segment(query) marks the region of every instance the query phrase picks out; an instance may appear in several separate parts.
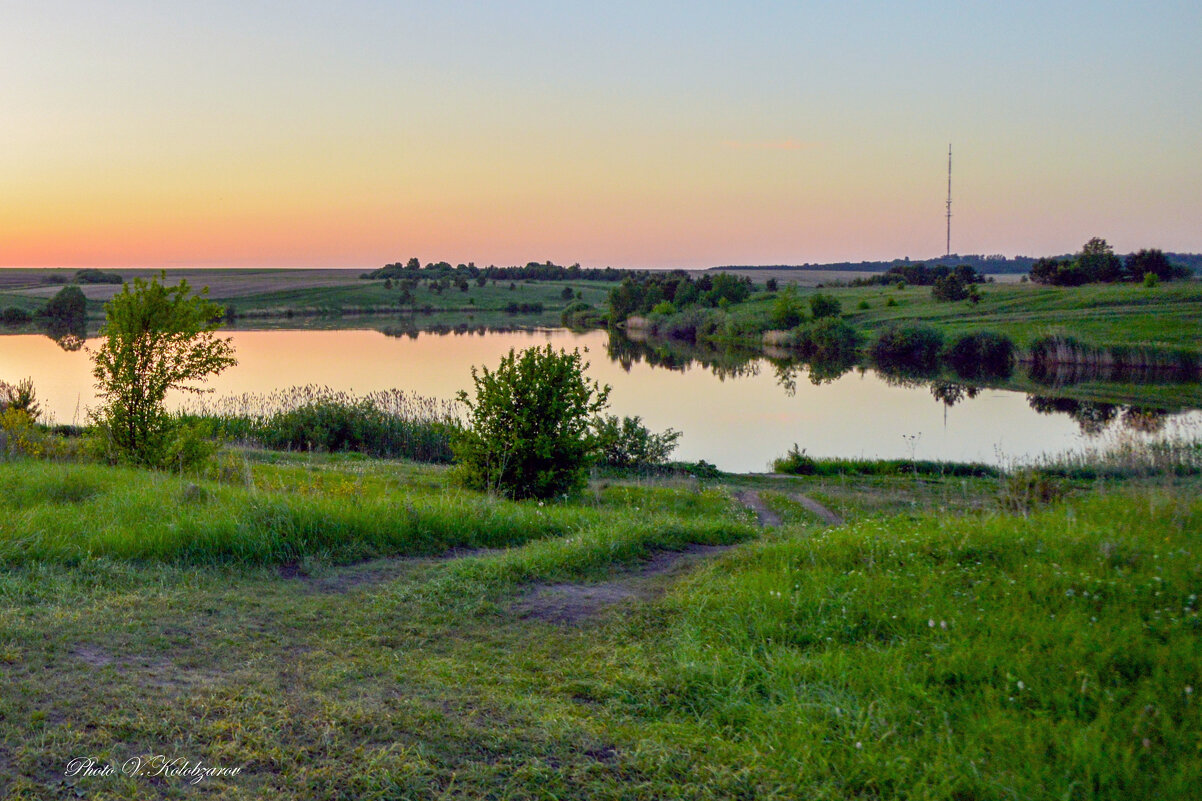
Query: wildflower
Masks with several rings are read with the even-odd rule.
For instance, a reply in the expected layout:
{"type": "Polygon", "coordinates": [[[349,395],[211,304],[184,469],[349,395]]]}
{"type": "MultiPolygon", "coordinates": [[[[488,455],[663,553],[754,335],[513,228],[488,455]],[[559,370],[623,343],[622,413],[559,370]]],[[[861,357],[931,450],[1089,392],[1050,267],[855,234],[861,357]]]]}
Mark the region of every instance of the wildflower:
{"type": "Polygon", "coordinates": [[[861,741],[857,741],[855,744],[855,748],[858,749],[862,749],[863,745],[861,741]]]}
{"type": "Polygon", "coordinates": [[[1023,681],[1021,680],[1020,680],[1016,682],[1017,689],[1021,691],[1025,689],[1025,685],[1023,681]]]}
{"type": "Polygon", "coordinates": [[[928,621],[928,625],[930,628],[934,628],[936,624],[934,620],[933,619],[929,619],[928,621]]]}
{"type": "Polygon", "coordinates": [[[1191,685],[1186,685],[1184,688],[1184,693],[1187,695],[1191,695],[1193,691],[1193,689],[1191,685]]]}
{"type": "Polygon", "coordinates": [[[940,628],[944,630],[948,629],[948,625],[946,621],[940,621],[940,628]]]}

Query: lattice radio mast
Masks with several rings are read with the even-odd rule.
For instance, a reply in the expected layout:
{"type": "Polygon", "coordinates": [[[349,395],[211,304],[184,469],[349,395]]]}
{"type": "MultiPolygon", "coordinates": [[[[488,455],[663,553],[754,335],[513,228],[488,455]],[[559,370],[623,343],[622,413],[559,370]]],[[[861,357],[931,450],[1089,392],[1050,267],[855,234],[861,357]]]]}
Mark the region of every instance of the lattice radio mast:
{"type": "Polygon", "coordinates": [[[946,251],[945,257],[950,257],[950,239],[952,195],[951,191],[952,185],[952,147],[949,142],[948,161],[948,191],[946,205],[946,220],[947,224],[946,251]]]}

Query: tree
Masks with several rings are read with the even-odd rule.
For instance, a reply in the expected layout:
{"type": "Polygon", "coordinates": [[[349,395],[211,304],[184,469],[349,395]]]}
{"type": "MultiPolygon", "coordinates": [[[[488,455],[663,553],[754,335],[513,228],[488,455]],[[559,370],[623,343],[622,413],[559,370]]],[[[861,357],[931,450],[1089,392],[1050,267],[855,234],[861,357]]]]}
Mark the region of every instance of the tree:
{"type": "Polygon", "coordinates": [[[104,403],[97,416],[118,458],[146,466],[165,467],[171,459],[176,429],[163,404],[169,390],[198,393],[206,391],[195,383],[236,363],[230,339],[220,339],[214,333],[221,323],[223,308],[200,295],[194,295],[186,280],[173,287],[166,287],[158,280],[135,279],[132,285],[128,284],[105,305],[106,321],[100,333],[104,341],[94,356],[94,375],[104,403]]]}
{"type": "Polygon", "coordinates": [[[932,287],[932,297],[938,301],[957,301],[966,299],[970,296],[968,289],[957,274],[951,273],[936,279],[932,287]]]}
{"type": "Polygon", "coordinates": [[[461,391],[458,398],[469,409],[469,424],[456,435],[452,446],[460,466],[460,479],[469,487],[499,492],[514,498],[547,498],[582,488],[596,445],[591,429],[594,416],[607,406],[609,388],[587,380],[584,373],[588,366],[577,352],[553,351],[549,345],[516,353],[512,348],[495,371],[472,368],[475,397],[461,391]]]}
{"type": "Polygon", "coordinates": [[[1176,271],[1163,252],[1157,249],[1142,249],[1134,253],[1129,254],[1126,259],[1125,270],[1129,279],[1135,281],[1143,280],[1147,274],[1151,273],[1159,280],[1165,281],[1174,279],[1176,271]]]}
{"type": "Polygon", "coordinates": [[[790,284],[777,295],[771,313],[771,321],[773,326],[779,329],[791,329],[802,323],[806,317],[803,306],[794,284],[790,284]]]}
{"type": "Polygon", "coordinates": [[[1088,241],[1076,258],[1078,265],[1089,281],[1106,282],[1112,282],[1120,280],[1123,274],[1123,266],[1121,260],[1114,254],[1113,249],[1104,239],[1094,237],[1088,241]]]}
{"type": "Polygon", "coordinates": [[[86,319],[86,297],[78,286],[71,285],[63,288],[51,298],[41,312],[52,324],[56,324],[66,327],[73,327],[86,319]]]}

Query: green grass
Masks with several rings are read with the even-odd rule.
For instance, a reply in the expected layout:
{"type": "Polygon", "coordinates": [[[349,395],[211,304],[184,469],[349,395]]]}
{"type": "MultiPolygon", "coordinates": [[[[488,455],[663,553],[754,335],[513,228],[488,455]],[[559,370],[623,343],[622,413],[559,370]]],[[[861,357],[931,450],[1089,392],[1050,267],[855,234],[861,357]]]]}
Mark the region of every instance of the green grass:
{"type": "MultiPolygon", "coordinates": [[[[1177,281],[1149,289],[1137,284],[1088,285],[1081,287],[1048,287],[1031,284],[988,284],[981,286],[982,301],[975,306],[967,302],[935,302],[930,287],[912,286],[902,290],[891,287],[822,288],[798,290],[803,300],[817,291],[839,299],[846,319],[858,328],[874,333],[893,323],[918,322],[934,326],[949,336],[984,330],[1005,334],[1023,348],[1042,336],[1059,333],[1095,344],[1150,344],[1166,347],[1199,348],[1198,331],[1202,330],[1202,281],[1177,281]],[[858,308],[861,300],[869,304],[867,311],[858,308]],[[897,305],[886,305],[891,297],[897,305]]],[[[761,293],[748,302],[730,308],[735,320],[767,319],[776,298],[768,293],[761,293]]]]}
{"type": "Polygon", "coordinates": [[[1195,555],[1202,532],[1202,503],[1160,493],[1117,493],[1023,518],[870,520],[839,530],[787,538],[746,549],[674,599],[681,618],[659,664],[658,715],[706,722],[725,738],[745,745],[783,777],[799,777],[804,797],[1069,798],[1185,797],[1202,779],[1202,763],[1195,748],[1202,716],[1189,688],[1198,686],[1202,628],[1196,612],[1202,573],[1195,555]]]}
{"type": "Polygon", "coordinates": [[[452,489],[448,469],[341,454],[316,456],[242,451],[227,455],[208,475],[180,478],[115,468],[18,461],[0,464],[0,756],[0,795],[6,798],[103,797],[337,798],[684,799],[771,798],[1061,799],[1187,797],[1202,779],[1198,742],[1202,653],[1197,607],[1202,510],[1196,478],[1147,478],[1110,484],[1070,482],[1067,500],[1024,517],[998,511],[999,478],[940,475],[725,476],[729,486],[706,486],[690,479],[596,481],[579,497],[555,504],[511,503],[452,489]],[[527,616],[520,606],[538,586],[602,587],[628,582],[649,556],[695,544],[737,544],[686,572],[642,579],[645,593],[567,626],[527,616]],[[68,760],[85,754],[112,763],[159,753],[243,771],[191,787],[176,779],[63,776],[68,760]],[[757,489],[786,525],[763,532],[731,497],[734,489],[757,489]],[[849,518],[842,528],[819,522],[792,498],[801,491],[849,518]],[[435,555],[457,546],[492,546],[457,559],[408,558],[355,562],[365,556],[435,555]]]}

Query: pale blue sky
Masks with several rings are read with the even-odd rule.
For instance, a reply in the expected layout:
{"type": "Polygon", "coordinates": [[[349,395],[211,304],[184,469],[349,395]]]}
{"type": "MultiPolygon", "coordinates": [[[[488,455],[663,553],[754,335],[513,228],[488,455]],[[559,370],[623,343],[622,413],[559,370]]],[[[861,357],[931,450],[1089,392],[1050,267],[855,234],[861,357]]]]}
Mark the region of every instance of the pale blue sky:
{"type": "Polygon", "coordinates": [[[1202,159],[1196,149],[1202,122],[1202,6],[1184,3],[897,4],[873,3],[287,3],[255,2],[2,3],[0,100],[7,116],[0,138],[0,176],[8,187],[0,209],[0,263],[170,263],[372,264],[409,255],[486,263],[539,259],[639,267],[932,256],[942,251],[946,143],[957,150],[953,250],[1034,254],[1069,251],[1096,234],[1124,249],[1202,250],[1202,159]]]}

